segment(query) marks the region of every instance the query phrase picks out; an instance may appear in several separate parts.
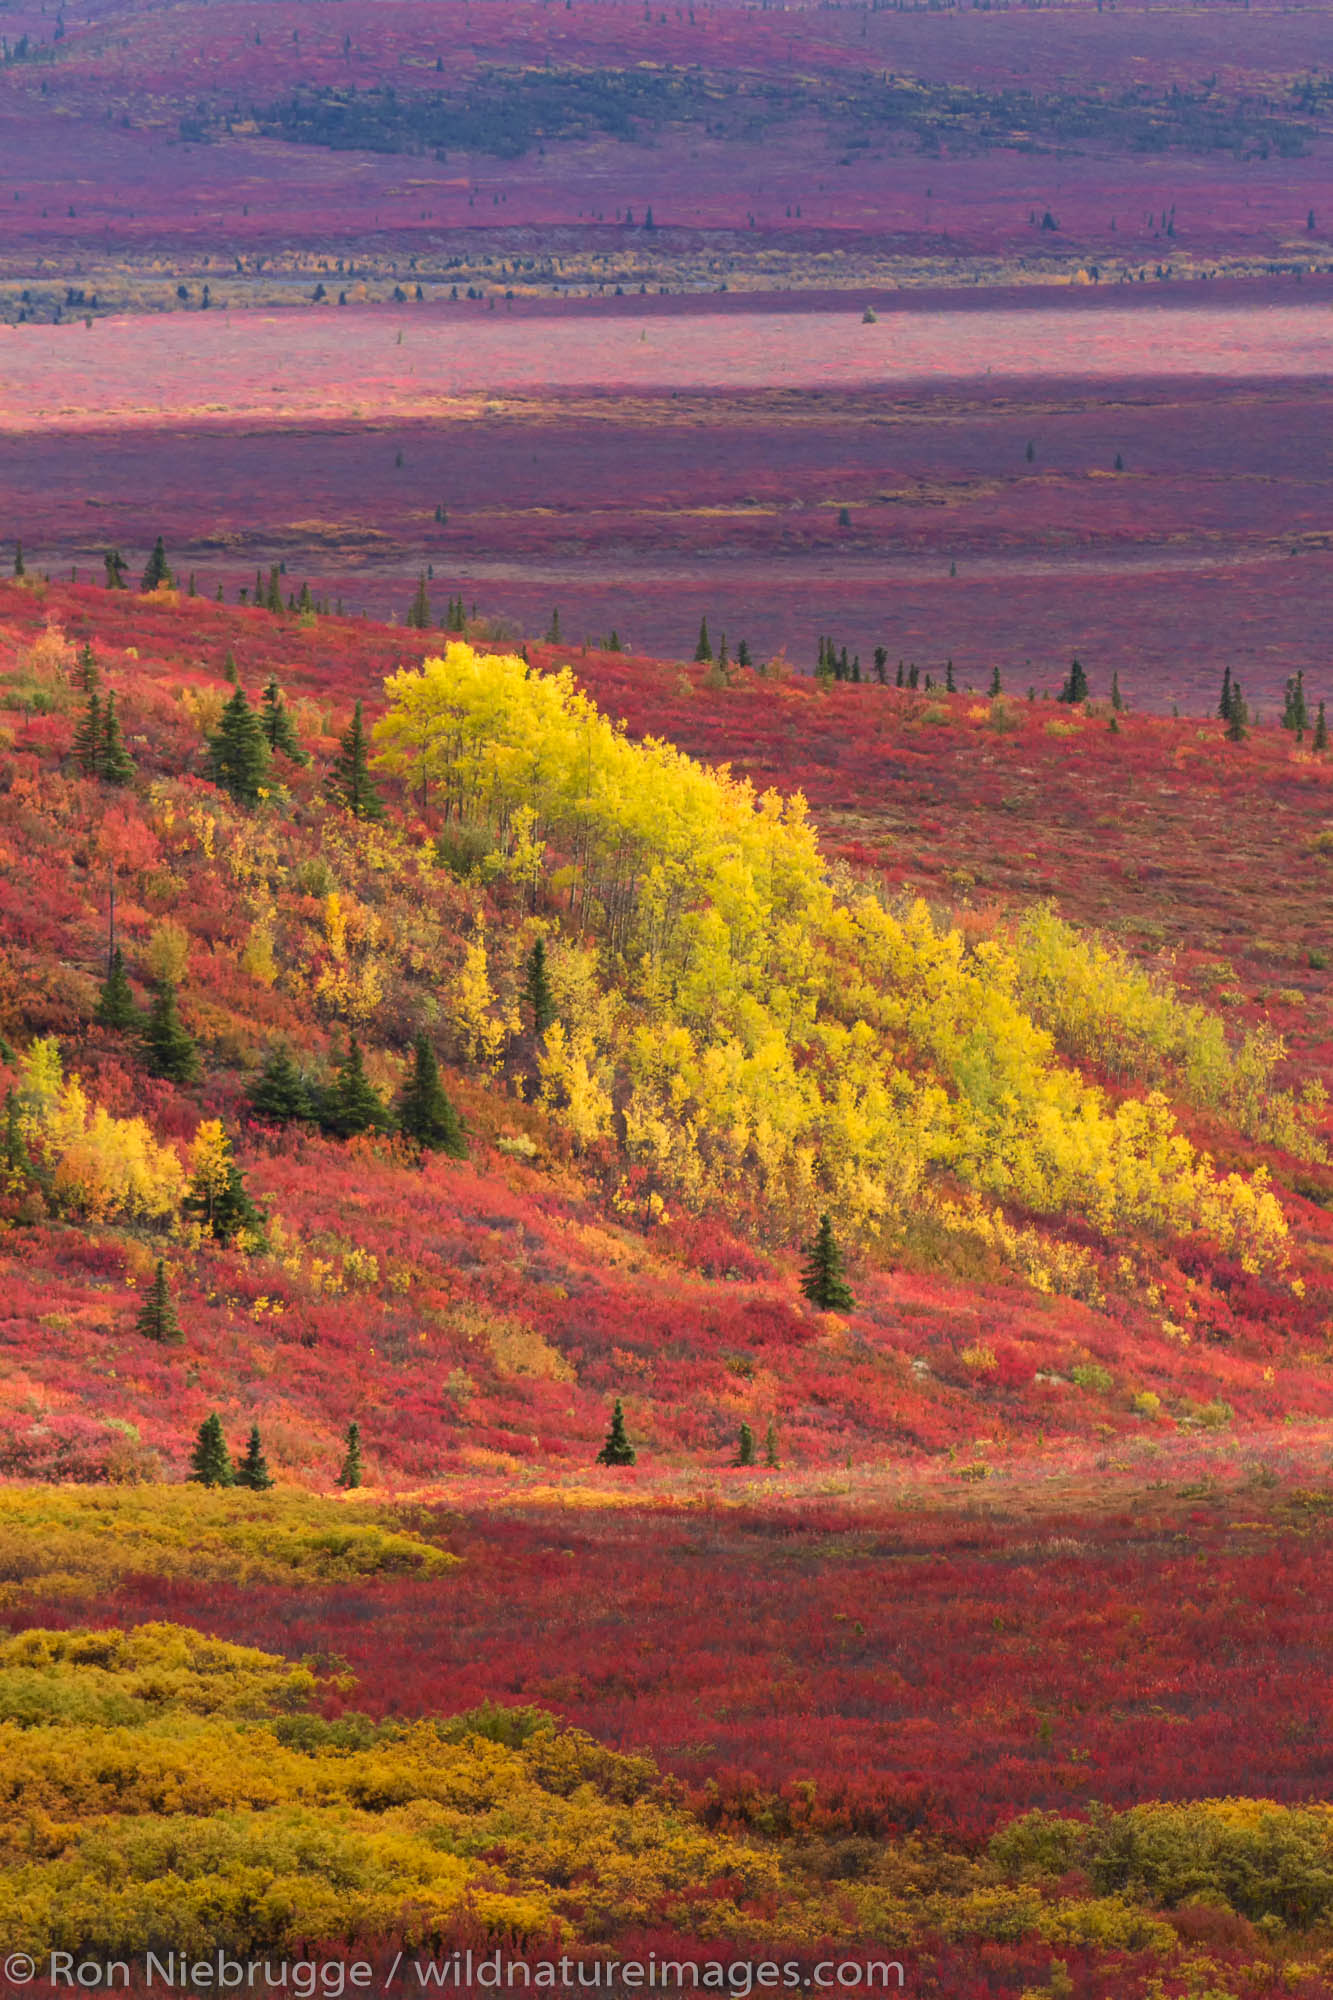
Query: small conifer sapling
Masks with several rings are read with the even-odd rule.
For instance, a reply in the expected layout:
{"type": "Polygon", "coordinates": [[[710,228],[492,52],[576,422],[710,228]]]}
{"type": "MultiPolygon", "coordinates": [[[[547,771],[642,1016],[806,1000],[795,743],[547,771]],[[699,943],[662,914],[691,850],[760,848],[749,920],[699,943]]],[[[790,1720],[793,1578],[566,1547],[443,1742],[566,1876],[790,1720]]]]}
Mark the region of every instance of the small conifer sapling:
{"type": "Polygon", "coordinates": [[[256,1117],[272,1124],[283,1124],[313,1117],[313,1108],[309,1086],[286,1045],[279,1043],[270,1048],[261,1071],[249,1093],[249,1103],[256,1117]]]}
{"type": "Polygon", "coordinates": [[[379,1093],[366,1074],[361,1048],[356,1037],[351,1036],[343,1059],[325,1096],[320,1112],[320,1125],[338,1137],[346,1139],[368,1131],[385,1131],[390,1123],[388,1111],[379,1093]]]}
{"type": "Polygon", "coordinates": [[[627,1435],[621,1399],[617,1398],[614,1404],[610,1425],[606,1439],[597,1456],[597,1463],[608,1466],[633,1466],[636,1462],[636,1452],[627,1435]]]}
{"type": "Polygon", "coordinates": [[[168,587],[174,582],[166,559],[163,536],[159,535],[146,565],[141,586],[143,593],[149,594],[164,586],[168,587]]]}
{"type": "Polygon", "coordinates": [[[135,1326],[138,1333],[161,1344],[180,1344],[184,1337],[169,1286],[164,1260],[158,1259],[153,1282],[136,1318],[135,1326]]]}
{"type": "Polygon", "coordinates": [[[234,1480],[235,1485],[253,1491],[264,1491],[270,1489],[274,1483],[263,1452],[259,1427],[255,1425],[251,1427],[245,1453],[236,1460],[234,1480]]]}
{"type": "Polygon", "coordinates": [[[215,1413],[208,1416],[200,1426],[190,1457],[192,1482],[208,1486],[233,1486],[235,1477],[232,1462],[225,1441],[219,1416],[215,1413]]]}
{"type": "Polygon", "coordinates": [[[180,1017],[175,986],[168,981],[162,981],[156,990],[143,1031],[145,1062],[150,1074],[182,1085],[197,1081],[202,1070],[193,1040],[180,1017]]]}
{"type": "Polygon", "coordinates": [[[829,1213],[821,1214],[817,1234],[807,1250],[807,1262],[803,1273],[802,1288],[804,1295],[820,1310],[849,1311],[853,1305],[853,1296],[844,1275],[842,1256],[836,1241],[829,1213]]]}
{"type": "Polygon", "coordinates": [[[403,1133],[427,1150],[438,1150],[453,1158],[466,1158],[466,1142],[461,1119],[442,1086],[436,1056],[428,1037],[423,1033],[416,1038],[412,1063],[399,1098],[399,1124],[403,1133]]]}
{"type": "Polygon", "coordinates": [[[352,1421],[348,1426],[344,1440],[344,1455],[337,1478],[337,1484],[348,1491],[362,1486],[364,1478],[364,1462],[358,1422],[352,1421]]]}
{"type": "Polygon", "coordinates": [[[217,731],[210,737],[208,745],[209,776],[241,804],[249,807],[258,804],[268,774],[269,747],[259,719],[251,708],[242,689],[238,686],[222,710],[217,731]]]}
{"type": "Polygon", "coordinates": [[[338,799],[354,817],[363,820],[381,820],[384,815],[383,802],[369,775],[367,739],[363,720],[362,705],[359,700],[355,705],[352,721],[340,740],[340,753],[333,768],[331,787],[338,799]]]}
{"type": "Polygon", "coordinates": [[[554,998],[550,986],[546,960],[545,940],[538,936],[527,961],[523,990],[524,999],[531,1014],[534,1035],[543,1035],[555,1021],[557,1012],[554,998]]]}
{"type": "Polygon", "coordinates": [[[133,781],[135,766],[124,744],[114,693],[109,690],[102,715],[101,738],[97,761],[97,775],[106,783],[116,786],[124,786],[133,781]]]}
{"type": "Polygon", "coordinates": [[[94,689],[89,692],[86,706],[74,733],[73,752],[81,770],[88,777],[97,777],[102,745],[102,718],[100,697],[94,689]]]}

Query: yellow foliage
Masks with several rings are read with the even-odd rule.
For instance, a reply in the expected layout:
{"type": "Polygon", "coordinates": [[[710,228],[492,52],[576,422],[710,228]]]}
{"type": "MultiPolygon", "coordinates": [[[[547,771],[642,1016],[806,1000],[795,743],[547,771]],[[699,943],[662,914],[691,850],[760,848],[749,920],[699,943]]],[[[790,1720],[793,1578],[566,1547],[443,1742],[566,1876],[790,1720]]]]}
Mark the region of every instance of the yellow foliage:
{"type": "Polygon", "coordinates": [[[201,737],[209,737],[216,733],[219,727],[223,708],[225,704],[222,692],[214,687],[194,688],[186,686],[179,689],[179,699],[201,737]]]}
{"type": "Polygon", "coordinates": [[[187,970],[190,947],[189,933],[180,925],[166,918],[154,926],[145,955],[146,967],[156,981],[179,985],[187,970]]]}
{"type": "Polygon", "coordinates": [[[147,1946],[248,1952],[322,1936],[362,1939],[396,1933],[415,1945],[463,1914],[520,1937],[570,1938],[574,1917],[596,1937],[611,1927],[690,1917],[703,1884],[725,1880],[727,1897],[770,1898],[781,1880],[776,1856],[708,1832],[673,1802],[648,1761],[617,1755],[534,1711],[485,1711],[447,1723],[325,1722],[301,1710],[315,1691],[312,1677],[274,1657],[159,1624],[128,1633],[30,1633],[0,1644],[0,1745],[10,1809],[0,1839],[7,1891],[0,1919],[0,1949],[142,1952],[147,1946]]]}
{"type": "Polygon", "coordinates": [[[523,1322],[503,1316],[491,1317],[487,1330],[488,1344],[497,1369],[501,1375],[571,1383],[576,1379],[575,1371],[565,1357],[538,1332],[523,1322]]]}
{"type": "Polygon", "coordinates": [[[334,959],[341,961],[346,958],[347,942],[347,924],[340,892],[332,889],[325,897],[323,914],[325,934],[329,950],[334,959]]]}
{"type": "Polygon", "coordinates": [[[197,1128],[191,1151],[191,1190],[202,1198],[216,1198],[226,1190],[233,1161],[230,1141],[221,1120],[203,1120],[197,1128]]]}
{"type": "MultiPolygon", "coordinates": [[[[376,731],[385,767],[427,777],[454,817],[490,831],[501,861],[521,849],[581,940],[550,953],[558,1019],[538,1053],[543,1094],[582,1144],[620,1130],[625,1150],[688,1200],[727,1199],[789,1215],[825,1205],[865,1234],[896,1233],[942,1172],[991,1197],[1050,1215],[1079,1213],[1108,1233],[1136,1226],[1179,1233],[1203,1230],[1250,1263],[1281,1257],[1286,1223],[1263,1178],[1219,1177],[1180,1133],[1160,1092],[1116,1106],[1056,1053],[1056,1038],[1026,1001],[1041,946],[968,941],[937,926],[923,902],[895,913],[870,894],[836,893],[799,794],[784,801],[653,739],[634,743],[575,688],[571,674],[534,675],[519,658],[484,656],[461,643],[386,682],[391,707],[376,731]]],[[[496,1070],[515,1017],[495,990],[481,930],[469,947],[449,1003],[461,1044],[471,1059],[496,1070]]],[[[993,1212],[954,1208],[956,1226],[986,1233],[1044,1289],[1093,1292],[1089,1259],[993,1220],[993,1212]]]]}
{"type": "Polygon", "coordinates": [[[278,976],[278,966],[274,951],[272,919],[266,916],[252,924],[240,958],[242,969],[259,983],[270,988],[275,984],[278,976]]]}
{"type": "Polygon", "coordinates": [[[312,1582],[390,1572],[444,1575],[459,1559],[394,1526],[391,1513],[350,1512],[341,1503],[285,1488],[262,1495],[192,1486],[109,1491],[62,1486],[0,1490],[0,1602],[13,1602],[38,1586],[43,1594],[102,1593],[125,1575],[140,1573],[249,1582],[307,1580],[312,1582]]]}
{"type": "Polygon", "coordinates": [[[25,1135],[33,1152],[49,1168],[53,1193],[60,1206],[94,1220],[160,1221],[175,1214],[185,1188],[185,1173],[174,1147],[156,1141],[144,1120],[115,1118],[102,1107],[90,1105],[78,1075],[64,1079],[56,1039],[44,1038],[32,1044],[24,1063],[21,1097],[25,1135]]]}
{"type": "Polygon", "coordinates": [[[356,1023],[370,1020],[377,1013],[384,996],[383,970],[372,949],[381,931],[376,914],[335,888],[324,897],[323,925],[329,961],[320,967],[314,982],[314,993],[330,1011],[356,1023]],[[352,945],[359,947],[359,955],[353,956],[352,945]]]}
{"type": "Polygon", "coordinates": [[[1320,1159],[1323,1152],[1312,1129],[1323,1115],[1324,1095],[1322,1087],[1305,1088],[1299,1100],[1275,1087],[1274,1073],[1287,1054],[1281,1038],[1263,1023],[1247,1032],[1238,1047],[1229,1043],[1222,1019],[1203,1006],[1185,1001],[1166,978],[1152,974],[1100,938],[1083,938],[1046,904],[1027,911],[1013,933],[1014,991],[1066,1052],[1157,1086],[1170,1081],[1193,1105],[1223,1114],[1248,1136],[1280,1145],[1306,1158],[1320,1159]]]}
{"type": "Polygon", "coordinates": [[[497,1011],[496,997],[490,979],[484,926],[479,923],[475,935],[466,948],[463,965],[450,995],[449,1012],[463,1051],[469,1061],[493,1069],[497,1067],[509,1035],[518,1030],[517,1012],[512,1009],[506,1014],[497,1011]]]}

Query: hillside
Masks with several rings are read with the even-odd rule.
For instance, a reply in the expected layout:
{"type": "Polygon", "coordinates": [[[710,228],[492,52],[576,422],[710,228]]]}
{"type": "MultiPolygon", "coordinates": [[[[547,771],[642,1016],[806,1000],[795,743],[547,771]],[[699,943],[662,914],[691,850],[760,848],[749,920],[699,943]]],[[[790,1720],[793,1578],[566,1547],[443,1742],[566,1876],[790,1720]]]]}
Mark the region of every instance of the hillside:
{"type": "Polygon", "coordinates": [[[1333,1058],[1326,1010],[1329,759],[1272,726],[1229,744],[1220,725],[955,696],[530,646],[532,679],[440,634],[25,582],[3,591],[4,1083],[15,1085],[6,1232],[2,1471],[51,1478],[179,1478],[195,1428],[214,1409],[237,1437],[257,1421],[279,1477],[327,1485],[355,1420],[376,1482],[420,1488],[448,1474],[584,1476],[621,1396],[645,1474],[669,1480],[732,1461],[743,1422],[794,1473],[837,1465],[965,1468],[974,1480],[1041,1462],[1146,1465],[1200,1435],[1262,1451],[1328,1418],[1333,1239],[1322,1085],[1333,1058]],[[368,1078],[391,1103],[424,1031],[469,1135],[466,1161],[380,1134],[257,1119],[248,1096],[275,1046],[323,1089],[358,1037],[368,1078]],[[252,699],[276,676],[309,763],[276,757],[252,806],[205,776],[231,660],[252,699]],[[138,1031],[97,1026],[113,886],[117,940],[141,1016],[165,978],[201,1060],[197,1081],[147,1075],[138,1031]],[[219,1230],[194,1201],[216,1120],[267,1224],[219,1230]],[[801,1250],[825,1207],[848,1254],[855,1310],[821,1314],[800,1295],[801,1250]],[[115,785],[79,770],[89,657],[103,700],[113,692],[134,774],[115,785]],[[360,699],[387,816],[359,819],[337,800],[339,742],[360,699]],[[161,1256],[186,1337],[178,1347],[144,1339],[134,1323],[161,1256]],[[547,948],[555,1026],[537,1034],[525,988],[538,936],[547,948]],[[742,777],[811,805],[756,807],[742,777]],[[720,781],[649,738],[733,769],[720,781]],[[416,664],[445,652],[437,688],[416,664]],[[555,673],[568,660],[587,705],[555,673]]]}
{"type": "Polygon", "coordinates": [[[1318,2000],[1333,1975],[1327,1793],[1333,1171],[1328,1163],[1330,766],[1314,707],[1301,731],[920,685],[753,668],[512,641],[449,605],[449,630],[23,579],[0,588],[0,1254],[0,1735],[15,1812],[1,1843],[4,1952],[126,1956],[164,1947],[320,1956],[443,1985],[453,1952],[500,1953],[546,1984],[563,1950],[605,1966],[680,1963],[674,1986],[742,1991],[762,1958],[793,1988],[914,1985],[945,2000],[1318,2000]],[[820,1308],[801,1282],[821,1213],[842,1252],[850,1295],[820,1308]],[[191,1449],[246,1462],[263,1491],[187,1484],[191,1449]],[[596,1463],[619,1399],[636,1463],[596,1463]]]}

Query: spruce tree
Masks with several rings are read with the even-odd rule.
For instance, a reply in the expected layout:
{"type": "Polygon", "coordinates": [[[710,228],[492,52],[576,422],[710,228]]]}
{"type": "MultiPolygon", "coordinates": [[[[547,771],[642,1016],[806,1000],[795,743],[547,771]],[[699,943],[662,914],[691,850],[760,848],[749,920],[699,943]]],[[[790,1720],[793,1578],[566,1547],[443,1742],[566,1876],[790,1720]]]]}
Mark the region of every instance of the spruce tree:
{"type": "Polygon", "coordinates": [[[259,1428],[255,1424],[250,1431],[245,1454],[235,1462],[234,1485],[252,1491],[262,1491],[270,1489],[274,1483],[263,1452],[259,1428]]]}
{"type": "Polygon", "coordinates": [[[1117,714],[1123,711],[1124,705],[1118,681],[1118,669],[1113,674],[1111,693],[1111,708],[1117,714]]]}
{"type": "Polygon", "coordinates": [[[545,942],[539,935],[528,958],[523,987],[523,997],[532,1014],[533,1034],[542,1035],[555,1022],[557,1011],[547,972],[545,942]]]}
{"type": "Polygon", "coordinates": [[[77,657],[74,675],[76,683],[85,694],[93,694],[98,690],[100,683],[100,675],[90,641],[85,641],[77,657]]]}
{"type": "Polygon", "coordinates": [[[94,1019],[98,1025],[118,1031],[126,1031],[137,1025],[139,1014],[125,969],[122,950],[117,946],[112,951],[94,1015],[94,1019]]]}
{"type": "Polygon", "coordinates": [[[214,1200],[213,1233],[217,1240],[226,1246],[244,1234],[262,1243],[267,1217],[265,1210],[255,1203],[246,1186],[241,1169],[233,1160],[229,1167],[225,1183],[214,1200]]]}
{"type": "Polygon", "coordinates": [[[158,1259],[152,1286],[136,1318],[135,1326],[138,1333],[162,1344],[180,1344],[184,1337],[167,1280],[165,1262],[158,1259]]]}
{"type": "Polygon", "coordinates": [[[429,629],[432,622],[432,617],[425,573],[420,573],[416,591],[406,616],[406,623],[409,628],[425,631],[429,629]]]}
{"type": "Polygon", "coordinates": [[[1244,741],[1248,735],[1249,714],[1239,680],[1233,678],[1227,728],[1225,733],[1227,740],[1234,742],[1244,741]]]}
{"type": "Polygon", "coordinates": [[[999,666],[994,665],[988,693],[992,699],[1002,694],[1002,681],[999,666]]]}
{"type": "Polygon", "coordinates": [[[15,579],[22,580],[26,575],[26,566],[23,553],[22,540],[16,541],[13,566],[13,574],[15,579]]]}
{"type": "Polygon", "coordinates": [[[429,1038],[423,1033],[416,1037],[413,1062],[400,1094],[398,1117],[401,1130],[424,1149],[440,1151],[453,1158],[466,1158],[467,1147],[461,1119],[442,1087],[435,1052],[429,1038]]]}
{"type": "Polygon", "coordinates": [[[1218,718],[1229,722],[1231,711],[1232,689],[1232,672],[1229,663],[1225,666],[1217,712],[1218,718]]]}
{"type": "Polygon", "coordinates": [[[695,663],[706,663],[711,664],[714,656],[708,632],[706,616],[701,621],[699,633],[694,654],[695,663]]]}
{"type": "Polygon", "coordinates": [[[350,726],[340,739],[340,754],[335,762],[331,779],[331,788],[344,806],[359,820],[381,820],[384,815],[383,803],[369,776],[367,742],[363,721],[362,703],[357,701],[350,726]]]}
{"type": "Polygon", "coordinates": [[[1317,752],[1326,752],[1328,748],[1328,731],[1325,712],[1325,703],[1320,700],[1312,741],[1312,748],[1317,752]]]}
{"type": "MultiPolygon", "coordinates": [[[[561,643],[561,634],[559,609],[555,606],[552,613],[552,617],[546,635],[548,643],[557,645],[561,643]]],[[[460,594],[458,616],[462,618],[462,599],[460,594]]],[[[458,629],[462,629],[461,623],[458,629]]]]}
{"type": "Polygon", "coordinates": [[[97,776],[102,746],[102,715],[100,698],[96,691],[91,691],[83,714],[76,728],[73,740],[73,753],[84,775],[90,777],[97,776]]]}
{"type": "Polygon", "coordinates": [[[224,676],[230,686],[236,688],[240,686],[239,674],[236,660],[232,651],[228,648],[224,661],[224,676]]]}
{"type": "Polygon", "coordinates": [[[295,764],[303,765],[309,762],[308,754],[301,747],[291,715],[276,680],[270,679],[263,692],[263,703],[259,720],[264,737],[271,752],[279,752],[295,764]]]}
{"type": "Polygon", "coordinates": [[[946,664],[946,673],[945,688],[947,693],[956,693],[956,686],[953,663],[950,657],[946,664]]]}
{"type": "Polygon", "coordinates": [[[218,730],[208,739],[209,775],[240,804],[252,806],[257,804],[268,773],[269,749],[260,721],[251,708],[243,690],[238,686],[222,710],[218,730]]]}
{"type": "Polygon", "coordinates": [[[160,534],[157,538],[143,575],[141,587],[144,594],[155,592],[160,586],[171,586],[173,579],[166,559],[163,538],[160,534]]]}
{"type": "Polygon", "coordinates": [[[767,1469],[778,1469],[780,1464],[776,1424],[771,1418],[765,1431],[764,1450],[764,1463],[767,1469]]]}
{"type": "Polygon", "coordinates": [[[1076,657],[1071,663],[1071,667],[1058,697],[1059,701],[1071,706],[1078,705],[1087,700],[1089,693],[1089,685],[1086,672],[1076,657]]]}
{"type": "Polygon", "coordinates": [[[280,580],[280,569],[278,565],[273,565],[270,570],[267,588],[262,593],[262,600],[265,606],[271,613],[280,615],[284,608],[280,580]]]}
{"type": "Polygon", "coordinates": [[[123,590],[127,588],[125,581],[126,562],[119,549],[112,549],[104,554],[104,563],[106,574],[106,587],[110,590],[123,590]]]}
{"type": "Polygon", "coordinates": [[[609,1466],[628,1466],[636,1463],[636,1453],[627,1435],[621,1399],[617,1398],[614,1405],[610,1426],[606,1439],[597,1456],[597,1463],[609,1466]]]}
{"type": "Polygon", "coordinates": [[[200,1426],[190,1458],[191,1467],[190,1480],[210,1487],[216,1486],[231,1487],[234,1483],[234,1473],[231,1459],[226,1446],[219,1417],[212,1413],[200,1426]]]}
{"type": "Polygon", "coordinates": [[[117,786],[129,785],[135,774],[135,766],[124,744],[113,692],[108,691],[103,713],[97,772],[103,782],[117,786]]]}
{"type": "Polygon", "coordinates": [[[324,1129],[343,1139],[368,1131],[386,1130],[390,1122],[387,1110],[378,1092],[365,1073],[361,1049],[354,1034],[349,1039],[346,1053],[320,1107],[319,1122],[324,1129]]]}
{"type": "Polygon", "coordinates": [[[364,1476],[364,1462],[360,1438],[359,1425],[354,1421],[348,1425],[344,1441],[344,1455],[337,1479],[338,1485],[348,1490],[362,1487],[364,1476]]]}
{"type": "Polygon", "coordinates": [[[193,1041],[180,1018],[175,987],[170,981],[162,981],[157,987],[143,1030],[144,1057],[150,1074],[180,1084],[188,1084],[197,1081],[201,1073],[200,1061],[193,1041]]]}
{"type": "Polygon", "coordinates": [[[734,1463],[739,1467],[752,1467],[756,1464],[755,1442],[752,1429],[748,1423],[743,1422],[740,1426],[737,1455],[734,1463]]]}
{"type": "Polygon", "coordinates": [[[842,1256],[836,1242],[829,1214],[821,1215],[816,1237],[807,1249],[807,1260],[802,1279],[802,1292],[820,1310],[849,1311],[853,1306],[853,1296],[843,1274],[842,1256]]]}
{"type": "Polygon", "coordinates": [[[269,1123],[282,1124],[312,1118],[314,1111],[309,1085],[285,1044],[277,1043],[269,1049],[263,1066],[249,1093],[249,1104],[256,1117],[269,1123]]]}

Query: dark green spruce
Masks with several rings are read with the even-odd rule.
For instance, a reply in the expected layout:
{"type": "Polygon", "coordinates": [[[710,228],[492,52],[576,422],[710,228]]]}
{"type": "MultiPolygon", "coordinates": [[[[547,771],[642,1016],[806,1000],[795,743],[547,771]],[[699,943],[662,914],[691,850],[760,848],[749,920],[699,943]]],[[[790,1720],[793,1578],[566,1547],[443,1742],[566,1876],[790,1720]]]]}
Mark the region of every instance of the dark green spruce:
{"type": "Polygon", "coordinates": [[[259,719],[251,708],[243,690],[238,686],[222,710],[218,729],[208,741],[209,775],[239,803],[248,806],[257,805],[268,775],[269,747],[259,719]]]}
{"type": "Polygon", "coordinates": [[[165,1263],[160,1258],[156,1265],[154,1280],[136,1318],[135,1326],[138,1333],[161,1344],[180,1344],[184,1337],[167,1279],[165,1263]]]}
{"type": "Polygon", "coordinates": [[[358,1422],[353,1421],[348,1425],[344,1441],[344,1455],[337,1478],[337,1483],[345,1489],[354,1489],[362,1486],[364,1478],[364,1462],[358,1422]]]}
{"type": "Polygon", "coordinates": [[[364,820],[378,820],[384,817],[383,802],[369,775],[367,738],[363,722],[362,703],[357,701],[350,725],[340,740],[340,753],[335,762],[331,776],[331,791],[354,817],[364,820]]]}
{"type": "Polygon", "coordinates": [[[234,1484],[239,1487],[253,1491],[264,1491],[272,1487],[274,1483],[263,1452],[259,1428],[256,1424],[251,1428],[245,1453],[235,1461],[234,1484]]]}
{"type": "Polygon", "coordinates": [[[606,1439],[597,1456],[597,1463],[615,1467],[630,1466],[636,1464],[636,1452],[628,1437],[626,1429],[621,1399],[617,1398],[614,1404],[610,1426],[606,1439]]]}
{"type": "Polygon", "coordinates": [[[249,1104],[256,1117],[269,1123],[280,1124],[313,1118],[314,1110],[309,1084],[286,1045],[278,1042],[269,1049],[264,1064],[249,1093],[249,1104]]]}
{"type": "Polygon", "coordinates": [[[157,987],[143,1030],[144,1058],[150,1074],[182,1085],[196,1082],[202,1072],[194,1042],[180,1017],[175,985],[163,980],[157,987]]]}
{"type": "Polygon", "coordinates": [[[424,1032],[416,1038],[412,1063],[400,1095],[398,1113],[399,1128],[424,1149],[440,1151],[453,1158],[466,1158],[467,1146],[461,1119],[442,1086],[435,1051],[424,1032]]]}
{"type": "Polygon", "coordinates": [[[802,1278],[802,1292],[819,1310],[848,1311],[853,1307],[853,1296],[843,1273],[843,1261],[833,1230],[830,1217],[827,1212],[821,1215],[816,1236],[807,1249],[807,1259],[802,1278]]]}
{"type": "Polygon", "coordinates": [[[216,1486],[231,1487],[235,1482],[233,1466],[224,1438],[220,1419],[216,1414],[212,1414],[201,1423],[190,1457],[190,1481],[211,1487],[216,1486]]]}

